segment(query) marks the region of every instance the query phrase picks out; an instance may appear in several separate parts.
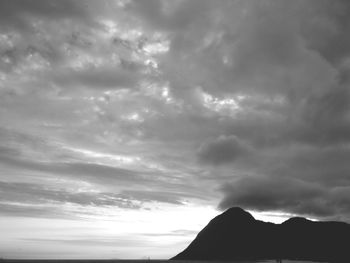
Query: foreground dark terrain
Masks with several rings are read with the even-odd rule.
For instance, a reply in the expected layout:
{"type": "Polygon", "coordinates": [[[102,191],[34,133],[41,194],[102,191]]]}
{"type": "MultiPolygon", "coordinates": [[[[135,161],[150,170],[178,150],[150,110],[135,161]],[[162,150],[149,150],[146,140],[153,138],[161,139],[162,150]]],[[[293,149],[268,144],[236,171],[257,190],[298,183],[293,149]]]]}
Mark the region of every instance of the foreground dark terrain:
{"type": "Polygon", "coordinates": [[[222,214],[214,218],[197,236],[193,241],[185,250],[174,257],[175,260],[237,260],[284,259],[335,262],[350,262],[350,252],[349,248],[350,234],[350,225],[342,222],[316,222],[308,220],[304,218],[291,218],[281,224],[276,224],[259,221],[254,219],[252,215],[240,208],[231,208],[222,214]]]}
{"type": "MultiPolygon", "coordinates": [[[[17,260],[11,259],[13,260],[3,260],[0,262],[17,263],[169,263],[169,261],[167,260],[17,260]]],[[[234,263],[274,263],[277,261],[273,260],[263,260],[245,261],[247,260],[241,261],[242,260],[236,261],[237,260],[233,261],[229,261],[229,262],[234,263]]],[[[293,261],[283,260],[283,263],[316,263],[318,262],[302,261],[293,261]]],[[[192,263],[204,263],[207,261],[186,261],[181,260],[177,261],[174,261],[181,263],[185,262],[192,263]]],[[[221,261],[210,261],[210,263],[219,263],[223,261],[221,261]]]]}

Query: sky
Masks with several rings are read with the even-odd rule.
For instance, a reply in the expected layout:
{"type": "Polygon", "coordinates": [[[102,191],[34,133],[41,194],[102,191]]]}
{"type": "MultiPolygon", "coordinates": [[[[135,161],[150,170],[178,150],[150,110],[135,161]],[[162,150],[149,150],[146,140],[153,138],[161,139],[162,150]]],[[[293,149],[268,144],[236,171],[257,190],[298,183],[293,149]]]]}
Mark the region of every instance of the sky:
{"type": "Polygon", "coordinates": [[[232,206],[239,206],[252,212],[256,218],[279,223],[294,215],[320,220],[338,220],[350,222],[350,4],[348,0],[187,0],[85,0],[0,0],[0,233],[0,257],[12,258],[168,258],[183,250],[211,218],[232,206]]]}

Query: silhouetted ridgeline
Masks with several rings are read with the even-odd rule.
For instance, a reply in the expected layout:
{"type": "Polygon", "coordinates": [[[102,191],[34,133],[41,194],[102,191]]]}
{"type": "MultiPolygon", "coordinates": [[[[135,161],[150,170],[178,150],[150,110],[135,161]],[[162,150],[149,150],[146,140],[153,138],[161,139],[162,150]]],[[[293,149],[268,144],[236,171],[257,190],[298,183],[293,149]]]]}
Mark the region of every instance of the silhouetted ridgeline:
{"type": "Polygon", "coordinates": [[[225,212],[211,220],[207,226],[202,230],[187,248],[172,259],[181,260],[246,260],[269,259],[288,259],[318,261],[339,262],[350,262],[350,225],[342,222],[316,222],[310,221],[304,218],[291,218],[281,224],[276,224],[264,222],[255,219],[252,215],[240,208],[230,208],[225,212]]]}

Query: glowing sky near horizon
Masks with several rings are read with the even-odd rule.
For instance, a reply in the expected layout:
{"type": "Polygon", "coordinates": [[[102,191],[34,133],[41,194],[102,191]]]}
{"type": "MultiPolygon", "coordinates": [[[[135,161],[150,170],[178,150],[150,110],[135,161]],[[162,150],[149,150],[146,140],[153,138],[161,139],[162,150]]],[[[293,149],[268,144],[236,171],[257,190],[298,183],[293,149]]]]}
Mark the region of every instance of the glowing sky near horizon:
{"type": "Polygon", "coordinates": [[[255,217],[264,221],[281,222],[292,215],[324,220],[350,221],[350,46],[350,2],[345,0],[129,0],[21,0],[1,0],[0,5],[0,233],[0,258],[168,258],[180,252],[209,220],[229,207],[239,206],[252,212],[255,217]]]}

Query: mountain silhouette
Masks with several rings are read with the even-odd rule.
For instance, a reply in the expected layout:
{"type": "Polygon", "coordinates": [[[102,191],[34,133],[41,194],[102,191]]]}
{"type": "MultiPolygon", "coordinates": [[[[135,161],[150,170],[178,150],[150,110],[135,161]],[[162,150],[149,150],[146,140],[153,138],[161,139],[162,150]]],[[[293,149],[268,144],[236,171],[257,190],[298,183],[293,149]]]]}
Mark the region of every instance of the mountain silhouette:
{"type": "Polygon", "coordinates": [[[350,262],[350,225],[342,222],[316,222],[300,217],[291,218],[281,224],[277,224],[255,220],[251,214],[238,207],[233,207],[211,220],[207,226],[199,232],[197,236],[187,248],[171,259],[178,260],[246,260],[281,259],[338,262],[350,262]]]}

